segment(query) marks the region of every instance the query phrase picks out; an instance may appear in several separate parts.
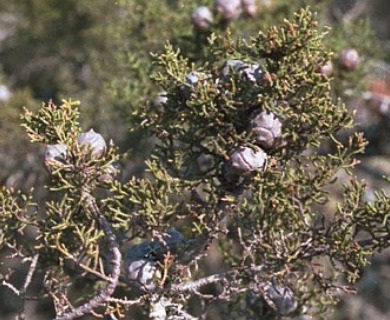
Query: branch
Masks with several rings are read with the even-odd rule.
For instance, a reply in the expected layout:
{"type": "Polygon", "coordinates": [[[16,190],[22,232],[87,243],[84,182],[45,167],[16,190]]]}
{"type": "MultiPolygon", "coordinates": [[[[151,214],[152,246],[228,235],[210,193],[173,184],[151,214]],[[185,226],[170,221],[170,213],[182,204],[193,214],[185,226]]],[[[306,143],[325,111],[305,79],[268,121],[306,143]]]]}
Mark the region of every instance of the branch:
{"type": "Polygon", "coordinates": [[[106,287],[100,291],[101,292],[86,303],[61,316],[57,316],[55,320],[70,320],[82,316],[87,313],[91,313],[93,309],[108,301],[115,290],[117,286],[120,273],[121,260],[122,258],[116,238],[109,224],[96,204],[95,200],[88,190],[82,190],[82,196],[85,200],[88,208],[99,221],[102,228],[108,240],[112,255],[111,259],[112,269],[111,276],[106,287]]]}
{"type": "Polygon", "coordinates": [[[263,271],[265,267],[263,264],[258,266],[248,267],[217,274],[215,274],[193,281],[186,282],[171,286],[171,291],[179,293],[190,292],[194,292],[200,288],[209,284],[220,282],[226,282],[233,278],[233,276],[239,273],[246,272],[251,272],[257,273],[263,271]]]}
{"type": "Polygon", "coordinates": [[[144,299],[144,298],[142,295],[141,297],[135,300],[128,300],[115,298],[109,297],[107,300],[107,302],[110,302],[120,304],[126,306],[131,306],[136,304],[140,304],[144,299]]]}

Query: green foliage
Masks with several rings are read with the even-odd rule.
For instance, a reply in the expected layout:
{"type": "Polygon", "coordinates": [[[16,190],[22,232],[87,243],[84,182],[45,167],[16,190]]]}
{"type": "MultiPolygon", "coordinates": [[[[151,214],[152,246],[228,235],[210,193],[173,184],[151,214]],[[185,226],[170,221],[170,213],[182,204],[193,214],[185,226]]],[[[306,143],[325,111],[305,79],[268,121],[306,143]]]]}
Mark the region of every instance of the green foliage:
{"type": "MultiPolygon", "coordinates": [[[[390,199],[384,192],[378,192],[374,203],[363,202],[364,185],[353,176],[352,170],[358,163],[356,157],[364,152],[367,143],[361,134],[340,135],[341,129],[353,129],[353,122],[344,104],[333,96],[332,80],[318,71],[331,57],[331,52],[325,44],[328,30],[319,26],[315,16],[309,9],[302,9],[280,26],[272,26],[254,36],[243,37],[239,19],[228,27],[221,19],[206,33],[190,29],[188,11],[196,2],[155,0],[143,3],[118,1],[127,20],[109,28],[118,61],[112,66],[113,77],[101,70],[107,86],[114,89],[121,115],[132,115],[131,125],[138,123],[150,136],[148,149],[154,149],[144,176],[131,178],[127,181],[116,180],[112,168],[120,157],[112,142],[99,156],[76,141],[81,131],[77,101],[65,100],[58,106],[50,101],[35,112],[25,109],[22,125],[31,141],[47,145],[59,144],[65,147],[66,154],[45,162],[50,180],[48,188],[52,195],[45,203],[40,217],[31,196],[1,189],[0,225],[0,245],[31,264],[24,288],[18,295],[22,298],[34,272],[42,272],[45,297],[53,300],[57,319],[71,319],[90,313],[97,317],[125,318],[138,306],[153,319],[185,319],[193,296],[202,301],[201,314],[207,316],[209,299],[224,301],[229,315],[249,319],[261,316],[275,319],[287,314],[292,317],[309,314],[321,319],[337,300],[339,291],[351,292],[350,284],[358,279],[361,268],[367,264],[373,252],[389,247],[388,214],[390,199]],[[272,112],[282,124],[281,140],[271,148],[263,148],[267,155],[266,165],[241,174],[236,172],[233,180],[227,175],[233,151],[243,146],[256,150],[260,148],[249,125],[252,116],[260,112],[272,112]],[[213,241],[218,245],[222,263],[220,272],[206,278],[198,268],[198,261],[208,254],[213,241]],[[137,254],[138,261],[150,263],[155,271],[150,277],[153,289],[133,285],[143,277],[143,268],[134,280],[130,276],[131,256],[137,254]],[[291,291],[293,308],[284,314],[266,293],[267,286],[278,286],[291,291]],[[330,214],[325,207],[329,199],[329,187],[335,184],[340,170],[350,178],[336,207],[330,214]],[[226,68],[226,60],[239,59],[262,70],[259,78],[251,79],[232,67],[226,68]],[[152,92],[166,91],[167,102],[158,110],[150,101],[152,92]],[[37,240],[25,246],[24,231],[32,226],[37,240]],[[169,236],[172,230],[181,230],[185,239],[176,240],[169,236]],[[263,300],[254,306],[248,300],[250,293],[263,300]],[[145,51],[155,49],[152,66],[145,51]],[[129,26],[129,39],[123,40],[123,30],[129,26]],[[75,293],[79,280],[84,284],[83,290],[75,293]],[[162,38],[170,40],[161,53],[162,38]],[[134,52],[129,53],[130,41],[134,41],[134,52]],[[160,33],[155,33],[158,22],[163,26],[160,33]],[[187,79],[191,71],[196,80],[191,82],[187,79]],[[146,80],[150,71],[152,82],[146,80]],[[339,284],[343,278],[347,285],[339,284]]],[[[281,15],[292,8],[278,7],[281,15]]],[[[116,100],[112,96],[93,103],[116,100]]],[[[248,23],[248,31],[257,24],[248,23]]]]}
{"type": "Polygon", "coordinates": [[[29,137],[32,142],[36,142],[48,144],[61,143],[65,144],[70,138],[74,137],[80,132],[78,131],[79,123],[78,125],[79,111],[74,107],[80,103],[77,101],[69,101],[60,106],[59,108],[51,102],[41,108],[35,116],[31,111],[26,109],[24,115],[22,116],[23,124],[29,137]]]}
{"type": "Polygon", "coordinates": [[[1,206],[0,215],[0,247],[3,247],[7,245],[15,245],[22,250],[32,250],[31,246],[28,243],[27,227],[36,225],[37,214],[37,205],[33,202],[33,198],[31,194],[26,194],[6,188],[1,188],[0,193],[0,208],[1,206]],[[24,244],[17,243],[15,242],[16,240],[20,241],[24,244]]]}

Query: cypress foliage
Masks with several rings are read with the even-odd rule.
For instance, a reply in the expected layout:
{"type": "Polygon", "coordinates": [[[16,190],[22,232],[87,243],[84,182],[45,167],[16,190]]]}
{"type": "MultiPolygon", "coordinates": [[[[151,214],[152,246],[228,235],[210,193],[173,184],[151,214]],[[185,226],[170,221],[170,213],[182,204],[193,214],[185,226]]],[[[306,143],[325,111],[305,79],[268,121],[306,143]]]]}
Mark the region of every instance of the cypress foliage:
{"type": "MultiPolygon", "coordinates": [[[[44,299],[50,301],[55,319],[71,319],[89,315],[93,317],[171,319],[199,319],[212,315],[216,310],[221,318],[235,319],[326,318],[342,294],[352,293],[363,267],[369,264],[373,253],[388,248],[390,199],[384,190],[378,190],[372,201],[365,201],[365,184],[353,173],[367,144],[363,134],[356,131],[354,121],[344,102],[352,88],[348,76],[358,85],[368,71],[358,62],[352,67],[344,67],[332,50],[342,49],[336,37],[344,31],[321,26],[314,12],[297,1],[289,7],[280,0],[256,13],[245,7],[251,1],[241,1],[242,15],[230,18],[221,6],[230,1],[206,1],[213,16],[205,27],[191,24],[191,11],[197,7],[195,1],[150,1],[143,3],[117,1],[118,9],[112,16],[119,20],[108,27],[105,45],[113,49],[113,55],[102,58],[98,52],[91,61],[96,77],[82,98],[92,106],[83,109],[84,102],[56,97],[37,109],[25,108],[20,119],[30,141],[44,146],[43,165],[47,172],[47,193],[36,196],[32,191],[21,192],[9,187],[0,188],[0,246],[27,268],[21,287],[13,283],[12,269],[1,271],[2,283],[23,301],[17,316],[26,316],[26,303],[31,298],[28,290],[33,279],[39,278],[44,299]],[[138,149],[133,145],[141,136],[145,171],[137,176],[126,170],[126,157],[118,147],[138,149]],[[126,118],[131,131],[122,137],[113,130],[117,118],[126,118]],[[82,117],[96,111],[99,120],[107,123],[90,131],[82,129],[91,125],[91,120],[82,117]],[[343,188],[336,201],[330,191],[334,187],[343,188]],[[333,76],[322,68],[333,60],[333,76]],[[103,111],[97,103],[113,103],[109,110],[103,111]],[[219,263],[208,268],[207,263],[217,258],[219,263]],[[97,80],[104,84],[100,94],[97,80]],[[270,11],[278,21],[270,19],[270,11]],[[264,15],[263,25],[257,22],[264,15]]],[[[359,47],[359,54],[369,53],[370,47],[359,47]]],[[[356,30],[366,30],[367,26],[358,24],[356,30]]]]}

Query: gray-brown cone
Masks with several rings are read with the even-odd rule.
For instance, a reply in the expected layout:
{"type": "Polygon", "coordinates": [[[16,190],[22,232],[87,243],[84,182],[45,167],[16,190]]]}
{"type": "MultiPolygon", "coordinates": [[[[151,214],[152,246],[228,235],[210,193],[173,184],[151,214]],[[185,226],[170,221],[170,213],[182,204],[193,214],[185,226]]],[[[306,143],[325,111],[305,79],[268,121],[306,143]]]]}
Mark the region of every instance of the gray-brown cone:
{"type": "Polygon", "coordinates": [[[346,49],[341,50],[338,56],[337,60],[340,67],[345,70],[350,71],[354,70],[358,65],[360,61],[360,57],[358,51],[354,49],[350,48],[346,48],[346,49]]]}
{"type": "Polygon", "coordinates": [[[266,161],[267,155],[262,149],[258,148],[256,151],[251,148],[241,146],[237,148],[230,154],[229,167],[232,171],[238,174],[241,173],[247,173],[260,168],[264,167],[266,161]]]}
{"type": "Polygon", "coordinates": [[[251,118],[250,125],[250,129],[253,135],[256,144],[267,149],[274,147],[279,140],[281,136],[282,131],[282,125],[278,118],[271,112],[266,112],[264,111],[260,113],[254,113],[251,118]]]}
{"type": "Polygon", "coordinates": [[[208,7],[204,6],[202,6],[195,8],[192,12],[191,17],[194,24],[196,28],[203,30],[205,30],[209,28],[213,22],[213,16],[211,11],[208,7]]]}
{"type": "Polygon", "coordinates": [[[86,145],[90,148],[92,156],[97,157],[103,155],[106,149],[106,143],[103,137],[98,133],[97,133],[92,129],[91,128],[88,132],[79,134],[78,139],[77,137],[77,142],[80,146],[85,145],[86,145]]]}
{"type": "Polygon", "coordinates": [[[240,15],[242,10],[241,5],[241,1],[239,0],[215,0],[215,8],[218,13],[226,20],[230,21],[236,19],[240,15]]]}
{"type": "Polygon", "coordinates": [[[49,170],[52,166],[53,162],[57,162],[58,164],[62,161],[61,160],[65,161],[67,150],[66,146],[61,144],[56,144],[52,145],[48,145],[45,150],[44,157],[44,163],[45,165],[49,170]]]}

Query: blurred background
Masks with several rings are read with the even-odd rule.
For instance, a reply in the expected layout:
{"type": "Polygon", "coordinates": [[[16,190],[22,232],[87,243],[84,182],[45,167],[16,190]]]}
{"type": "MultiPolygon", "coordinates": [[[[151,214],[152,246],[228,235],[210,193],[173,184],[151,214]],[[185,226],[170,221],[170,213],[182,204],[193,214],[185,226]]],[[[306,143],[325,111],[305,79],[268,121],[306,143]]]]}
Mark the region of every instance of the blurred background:
{"type": "MultiPolygon", "coordinates": [[[[197,38],[190,17],[191,10],[198,5],[212,5],[213,1],[150,0],[145,3],[135,0],[120,1],[106,0],[0,0],[0,185],[27,191],[33,187],[37,201],[42,204],[47,196],[44,186],[48,179],[42,165],[44,147],[30,144],[18,119],[25,106],[35,111],[46,101],[53,100],[56,104],[67,98],[81,101],[82,125],[83,130],[94,129],[108,139],[112,139],[127,156],[122,161],[122,179],[142,174],[144,160],[150,151],[147,139],[141,139],[142,132],[129,132],[136,124],[132,119],[132,113],[140,106],[153,99],[159,90],[148,79],[151,59],[150,53],[160,50],[168,39],[189,52],[197,38]]],[[[308,4],[318,11],[321,24],[333,27],[329,37],[329,45],[335,53],[335,59],[342,49],[355,48],[360,56],[360,67],[351,72],[334,71],[334,94],[341,96],[355,116],[358,130],[363,131],[370,143],[356,171],[357,175],[367,182],[366,201],[372,200],[376,189],[385,187],[382,177],[390,174],[390,0],[285,0],[258,0],[259,11],[255,17],[234,22],[231,27],[235,36],[245,37],[274,24],[279,24],[297,8],[308,4]]],[[[343,299],[334,315],[328,319],[363,320],[390,320],[390,250],[373,257],[372,265],[363,271],[357,295],[343,299]]],[[[0,319],[13,319],[13,313],[18,303],[8,288],[0,287],[0,319]]],[[[43,302],[31,304],[37,319],[50,319],[46,311],[52,307],[43,302]]],[[[331,198],[337,200],[337,190],[332,190],[331,198]]],[[[195,62],[197,57],[189,55],[195,62]]]]}

